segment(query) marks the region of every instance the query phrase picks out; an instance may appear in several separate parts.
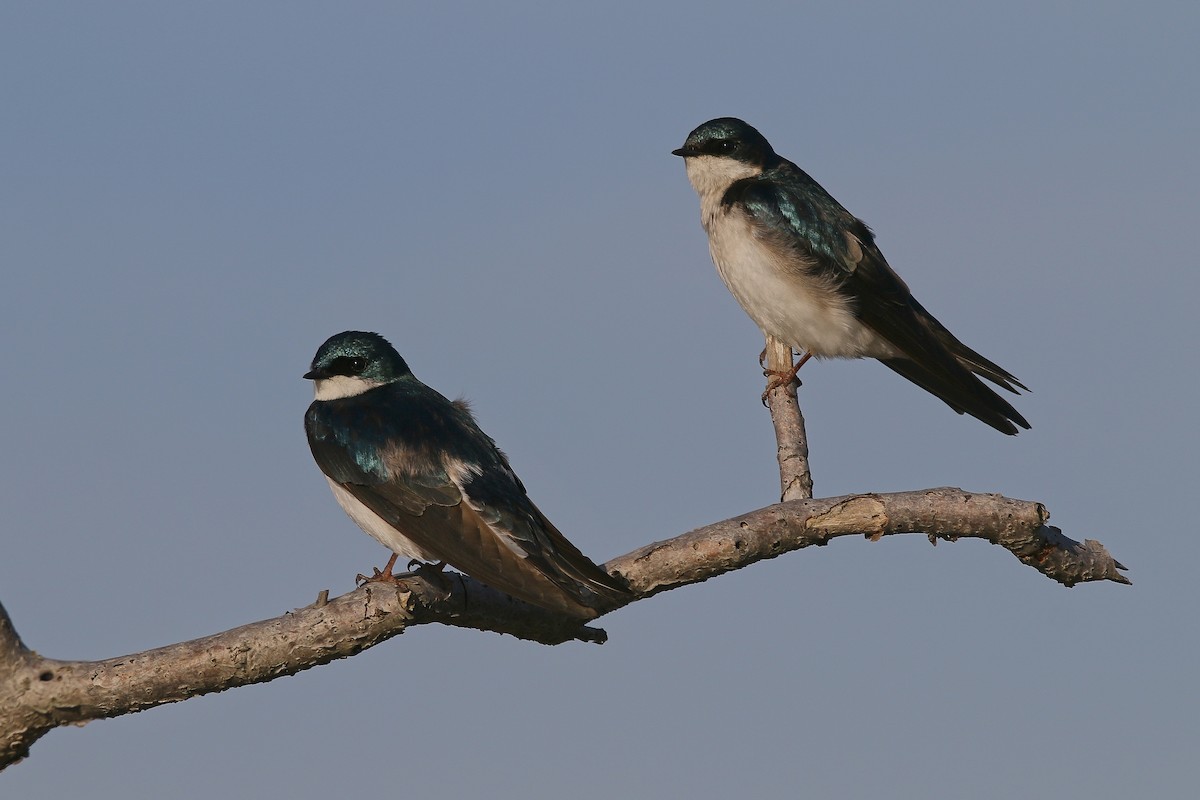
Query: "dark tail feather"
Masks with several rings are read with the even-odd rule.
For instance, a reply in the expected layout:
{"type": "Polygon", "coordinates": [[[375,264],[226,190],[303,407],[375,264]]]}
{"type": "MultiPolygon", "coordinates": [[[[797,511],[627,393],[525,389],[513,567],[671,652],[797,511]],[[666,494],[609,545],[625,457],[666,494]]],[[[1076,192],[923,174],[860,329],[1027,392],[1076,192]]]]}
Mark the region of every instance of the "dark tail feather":
{"type": "Polygon", "coordinates": [[[1025,388],[1019,381],[998,366],[955,341],[958,347],[951,349],[962,363],[955,363],[956,369],[939,363],[938,369],[932,369],[916,361],[906,358],[881,359],[882,363],[891,369],[942,400],[958,413],[966,413],[1003,433],[1011,435],[1018,433],[1018,428],[1030,429],[1030,425],[1013,406],[987,386],[973,372],[977,373],[1010,391],[1017,392],[1016,387],[1025,388]]]}
{"type": "Polygon", "coordinates": [[[629,602],[631,592],[624,579],[610,574],[601,566],[593,562],[577,548],[535,507],[537,519],[542,523],[541,532],[549,538],[550,547],[538,560],[546,577],[557,585],[577,602],[596,611],[604,611],[625,605],[629,602]]]}
{"type": "Polygon", "coordinates": [[[1010,373],[964,344],[936,319],[914,301],[920,312],[919,316],[926,329],[961,365],[971,372],[986,379],[1010,392],[1030,391],[1010,373]]]}
{"type": "Polygon", "coordinates": [[[963,344],[951,336],[952,341],[945,342],[948,348],[965,368],[976,374],[1013,393],[1028,392],[1028,388],[1008,372],[963,344]]]}

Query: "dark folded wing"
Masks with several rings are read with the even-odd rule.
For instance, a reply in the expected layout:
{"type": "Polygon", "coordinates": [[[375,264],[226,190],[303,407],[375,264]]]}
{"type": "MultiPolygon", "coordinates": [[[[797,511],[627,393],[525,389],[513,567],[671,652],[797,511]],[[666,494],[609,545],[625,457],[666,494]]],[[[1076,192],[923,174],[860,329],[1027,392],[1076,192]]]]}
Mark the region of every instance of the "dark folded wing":
{"type": "Polygon", "coordinates": [[[506,537],[464,501],[455,484],[447,483],[437,487],[419,487],[408,484],[391,482],[380,485],[343,484],[357,499],[415,543],[441,560],[492,587],[533,604],[573,616],[584,618],[595,617],[596,610],[574,594],[548,578],[512,537],[506,537]]]}
{"type": "Polygon", "coordinates": [[[1015,424],[1028,429],[1028,423],[1011,405],[976,378],[977,374],[1012,392],[1025,388],[1015,377],[962,343],[914,299],[906,284],[887,263],[866,224],[853,216],[808,176],[789,162],[789,168],[767,180],[752,178],[734,183],[724,201],[741,203],[761,238],[795,253],[794,263],[828,280],[853,302],[856,316],[904,356],[882,360],[886,365],[944,401],[959,413],[967,413],[1006,433],[1016,433],[1015,424]]]}
{"type": "Polygon", "coordinates": [[[441,458],[422,454],[418,442],[404,451],[362,447],[348,436],[351,429],[359,436],[378,435],[360,411],[353,427],[332,424],[326,416],[339,411],[328,404],[310,411],[305,420],[314,457],[323,472],[424,551],[484,583],[533,604],[581,618],[595,617],[598,609],[615,606],[626,593],[621,582],[584,557],[534,506],[502,455],[463,409],[459,422],[470,426],[463,431],[471,459],[455,470],[460,487],[441,464],[441,458]],[[406,453],[408,463],[392,463],[406,453]]]}
{"type": "Polygon", "coordinates": [[[477,475],[467,473],[461,487],[468,504],[478,517],[506,540],[514,543],[528,561],[545,576],[578,599],[590,603],[598,599],[605,605],[616,603],[626,596],[628,591],[624,582],[610,575],[588,558],[555,527],[526,495],[506,462],[486,467],[477,475]]]}

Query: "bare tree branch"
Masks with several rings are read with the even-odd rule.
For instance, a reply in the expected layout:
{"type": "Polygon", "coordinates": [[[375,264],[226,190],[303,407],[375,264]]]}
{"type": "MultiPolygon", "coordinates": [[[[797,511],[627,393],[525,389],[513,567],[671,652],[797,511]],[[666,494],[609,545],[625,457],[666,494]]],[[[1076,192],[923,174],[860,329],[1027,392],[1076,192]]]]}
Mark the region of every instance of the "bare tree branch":
{"type": "Polygon", "coordinates": [[[667,541],[653,544],[606,563],[606,568],[625,576],[640,598],[699,581],[810,545],[825,545],[834,538],[856,534],[875,541],[887,535],[921,532],[933,542],[975,537],[1002,546],[1027,565],[1065,585],[1106,580],[1126,584],[1131,582],[1118,571],[1126,568],[1110,556],[1101,544],[1087,539],[1081,545],[1045,523],[1049,516],[1043,504],[990,494],[974,494],[953,487],[892,494],[868,494],[781,503],[699,529],[667,541]]]}
{"type": "Polygon", "coordinates": [[[122,715],[204,694],[273,679],[353,655],[401,633],[410,625],[437,622],[510,634],[551,645],[572,639],[603,641],[604,631],[582,627],[580,623],[524,604],[464,576],[448,573],[455,583],[450,593],[419,578],[408,581],[409,592],[389,583],[372,583],[342,596],[218,634],[126,656],[99,661],[62,661],[43,657],[21,645],[2,606],[0,616],[0,646],[0,769],[23,757],[32,743],[54,727],[122,715]]]}
{"type": "MultiPolygon", "coordinates": [[[[452,579],[449,591],[418,578],[407,581],[409,591],[375,582],[332,600],[204,638],[104,661],[57,661],[26,650],[0,606],[0,768],[23,758],[34,741],[55,727],[125,714],[211,692],[274,679],[355,654],[421,624],[439,623],[503,633],[548,644],[572,640],[603,642],[604,632],[526,605],[464,576],[448,573],[452,579]]],[[[644,547],[604,565],[629,580],[632,602],[812,545],[823,545],[837,537],[860,534],[874,541],[886,535],[920,531],[934,541],[977,537],[1006,548],[1024,563],[1065,585],[1100,580],[1130,583],[1118,570],[1125,569],[1096,541],[1075,542],[1045,523],[1048,516],[1042,504],[953,489],[936,489],[895,494],[861,495],[780,503],[644,547]]]]}
{"type": "MultiPolygon", "coordinates": [[[[406,578],[403,585],[373,582],[330,601],[325,590],[311,606],[203,638],[104,661],[62,661],[45,658],[24,646],[4,608],[0,605],[0,770],[24,757],[33,743],[55,727],[126,714],[204,694],[270,680],[353,655],[421,624],[438,623],[501,633],[549,645],[574,640],[603,643],[606,632],[523,603],[461,574],[446,573],[447,585],[435,585],[420,577],[406,578]]],[[[1049,516],[1043,504],[947,488],[892,494],[866,494],[813,500],[805,430],[794,379],[766,394],[776,432],[783,502],[644,547],[606,563],[607,571],[623,575],[632,591],[624,605],[812,545],[825,545],[838,536],[859,535],[875,541],[888,534],[922,532],[933,542],[977,537],[1006,548],[1024,564],[1065,585],[1105,580],[1128,584],[1121,565],[1096,541],[1075,542],[1045,523],[1049,516]]],[[[768,338],[767,373],[783,374],[792,367],[792,349],[768,338]]]]}

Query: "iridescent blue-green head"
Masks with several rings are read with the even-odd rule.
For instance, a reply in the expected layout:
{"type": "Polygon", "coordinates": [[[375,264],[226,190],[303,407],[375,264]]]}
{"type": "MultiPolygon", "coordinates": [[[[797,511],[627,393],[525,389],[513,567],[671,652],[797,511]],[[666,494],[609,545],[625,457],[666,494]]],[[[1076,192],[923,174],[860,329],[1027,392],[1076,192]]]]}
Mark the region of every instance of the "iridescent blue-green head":
{"type": "Polygon", "coordinates": [[[758,130],[741,120],[733,117],[724,117],[708,121],[693,130],[688,136],[681,148],[674,150],[673,154],[688,159],[709,156],[724,159],[730,159],[760,170],[765,167],[777,157],[771,146],[758,130]]]}
{"type": "Polygon", "coordinates": [[[345,331],[331,337],[322,344],[313,359],[310,370],[303,377],[314,381],[316,400],[329,400],[358,395],[373,388],[394,382],[412,374],[406,362],[383,336],[373,332],[345,331]]]}

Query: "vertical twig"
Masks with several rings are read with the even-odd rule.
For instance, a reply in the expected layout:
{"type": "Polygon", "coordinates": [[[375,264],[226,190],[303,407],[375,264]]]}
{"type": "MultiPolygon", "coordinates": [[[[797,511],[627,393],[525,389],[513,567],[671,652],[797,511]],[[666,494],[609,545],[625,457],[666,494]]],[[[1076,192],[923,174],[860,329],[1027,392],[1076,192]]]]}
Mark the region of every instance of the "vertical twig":
{"type": "MultiPolygon", "coordinates": [[[[792,380],[787,384],[771,390],[766,398],[777,440],[777,457],[780,471],[781,489],[781,501],[813,498],[813,485],[809,465],[807,440],[804,420],[799,407],[797,395],[799,380],[792,380]]],[[[769,373],[782,373],[792,369],[794,363],[791,347],[767,335],[766,342],[766,368],[768,372],[768,387],[774,376],[769,373]]]]}

